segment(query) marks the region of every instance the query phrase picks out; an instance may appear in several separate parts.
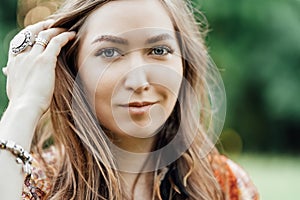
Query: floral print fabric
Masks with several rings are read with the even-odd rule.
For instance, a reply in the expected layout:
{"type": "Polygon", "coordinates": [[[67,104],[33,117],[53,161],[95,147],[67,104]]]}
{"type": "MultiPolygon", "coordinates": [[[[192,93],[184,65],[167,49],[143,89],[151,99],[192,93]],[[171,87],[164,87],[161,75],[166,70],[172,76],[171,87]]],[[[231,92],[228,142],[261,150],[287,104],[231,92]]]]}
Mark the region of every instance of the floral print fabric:
{"type": "MultiPolygon", "coordinates": [[[[217,155],[210,158],[212,168],[215,176],[220,185],[225,198],[225,200],[258,200],[259,198],[258,192],[250,179],[247,173],[238,165],[226,157],[221,155],[217,155]]],[[[24,200],[41,200],[45,199],[46,194],[50,192],[51,186],[51,182],[47,176],[44,170],[46,165],[55,165],[57,154],[56,156],[55,148],[50,148],[43,153],[43,157],[46,163],[42,162],[42,159],[34,155],[33,168],[33,172],[31,177],[26,177],[24,183],[22,198],[24,200]]]]}

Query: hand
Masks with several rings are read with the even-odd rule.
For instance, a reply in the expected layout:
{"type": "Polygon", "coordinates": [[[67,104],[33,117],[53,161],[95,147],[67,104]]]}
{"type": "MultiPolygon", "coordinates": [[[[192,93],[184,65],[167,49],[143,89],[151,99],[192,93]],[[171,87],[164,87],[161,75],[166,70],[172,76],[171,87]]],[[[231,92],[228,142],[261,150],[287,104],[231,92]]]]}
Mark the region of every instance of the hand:
{"type": "Polygon", "coordinates": [[[37,108],[43,113],[48,109],[53,95],[55,80],[55,70],[57,59],[62,47],[75,37],[75,32],[66,32],[66,30],[61,28],[48,28],[53,22],[53,20],[48,20],[26,27],[26,30],[32,32],[32,35],[38,35],[39,38],[49,41],[48,45],[43,46],[43,45],[36,43],[31,47],[28,47],[23,51],[16,55],[9,52],[9,56],[6,70],[7,76],[7,95],[11,104],[30,106],[37,108]]]}

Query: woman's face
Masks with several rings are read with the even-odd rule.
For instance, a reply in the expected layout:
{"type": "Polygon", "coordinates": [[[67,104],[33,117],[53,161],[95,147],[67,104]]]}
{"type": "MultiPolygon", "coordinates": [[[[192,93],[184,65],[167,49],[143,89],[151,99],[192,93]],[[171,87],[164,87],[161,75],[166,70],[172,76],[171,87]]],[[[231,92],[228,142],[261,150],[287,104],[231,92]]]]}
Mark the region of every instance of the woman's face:
{"type": "Polygon", "coordinates": [[[79,74],[88,95],[88,99],[93,107],[100,123],[119,138],[126,136],[132,136],[140,138],[151,138],[163,124],[169,116],[173,109],[177,99],[182,79],[183,69],[179,46],[177,42],[175,33],[172,22],[167,12],[159,0],[123,0],[121,1],[111,1],[93,12],[86,21],[84,33],[80,43],[78,59],[78,66],[79,74]]]}

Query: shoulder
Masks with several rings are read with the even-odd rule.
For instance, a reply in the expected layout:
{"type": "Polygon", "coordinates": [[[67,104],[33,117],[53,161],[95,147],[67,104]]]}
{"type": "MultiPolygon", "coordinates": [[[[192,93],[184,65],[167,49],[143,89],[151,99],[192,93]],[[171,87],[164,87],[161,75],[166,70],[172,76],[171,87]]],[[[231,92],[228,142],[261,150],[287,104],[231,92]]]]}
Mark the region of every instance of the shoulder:
{"type": "Polygon", "coordinates": [[[50,148],[44,151],[41,155],[37,154],[33,154],[32,171],[32,173],[30,177],[25,177],[23,188],[22,199],[24,200],[39,199],[43,199],[50,190],[52,185],[51,180],[50,178],[55,169],[55,165],[57,161],[57,157],[58,153],[54,147],[50,147],[50,148]]]}
{"type": "Polygon", "coordinates": [[[237,200],[258,200],[259,198],[258,192],[256,188],[252,182],[249,176],[244,169],[234,162],[226,157],[222,155],[215,155],[211,157],[211,164],[216,178],[219,183],[226,198],[224,199],[237,200]]]}

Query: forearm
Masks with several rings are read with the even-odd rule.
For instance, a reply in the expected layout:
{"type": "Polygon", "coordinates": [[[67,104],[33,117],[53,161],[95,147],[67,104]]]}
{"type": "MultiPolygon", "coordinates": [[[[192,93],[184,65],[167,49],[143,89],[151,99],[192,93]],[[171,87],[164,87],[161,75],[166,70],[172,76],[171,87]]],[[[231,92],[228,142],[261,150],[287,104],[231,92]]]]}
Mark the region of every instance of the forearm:
{"type": "MultiPolygon", "coordinates": [[[[29,151],[34,133],[37,124],[39,120],[42,113],[37,109],[33,107],[26,105],[12,105],[10,104],[5,112],[2,117],[0,124],[0,139],[13,141],[23,147],[27,151],[29,151]]],[[[21,198],[21,194],[24,178],[24,174],[22,171],[22,165],[16,163],[16,157],[12,153],[7,150],[0,150],[0,161],[1,165],[0,170],[0,176],[2,181],[0,181],[0,189],[1,199],[13,200],[21,198]]]]}
{"type": "MultiPolygon", "coordinates": [[[[48,28],[55,21],[51,20],[47,20],[29,26],[18,34],[18,36],[11,41],[10,49],[7,66],[5,73],[7,76],[6,89],[7,87],[7,93],[10,103],[0,122],[0,139],[7,141],[10,140],[21,146],[27,151],[29,151],[36,126],[42,114],[48,109],[52,99],[55,83],[55,68],[57,63],[57,57],[60,53],[62,47],[75,37],[76,32],[67,32],[62,28],[48,28]],[[34,35],[38,35],[39,40],[33,46],[28,44],[34,35]],[[23,44],[20,47],[20,41],[23,44]]],[[[5,148],[0,150],[0,199],[11,200],[20,199],[24,176],[22,172],[22,167],[15,162],[15,156],[10,151],[14,150],[13,148],[9,149],[5,148]]],[[[23,163],[28,163],[29,156],[23,163]]]]}

